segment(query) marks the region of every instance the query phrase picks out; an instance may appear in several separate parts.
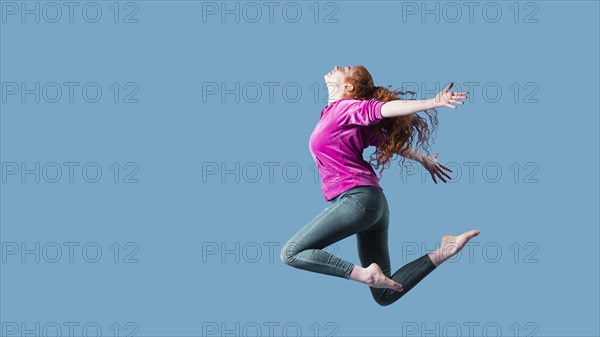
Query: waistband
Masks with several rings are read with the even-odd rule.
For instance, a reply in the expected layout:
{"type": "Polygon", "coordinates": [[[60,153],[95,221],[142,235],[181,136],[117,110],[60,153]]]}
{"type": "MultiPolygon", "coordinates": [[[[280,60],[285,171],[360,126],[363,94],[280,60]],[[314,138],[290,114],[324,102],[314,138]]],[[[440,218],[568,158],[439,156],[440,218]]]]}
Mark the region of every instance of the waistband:
{"type": "Polygon", "coordinates": [[[378,193],[382,191],[381,189],[376,186],[369,185],[367,186],[357,186],[350,189],[341,193],[337,196],[331,199],[330,202],[333,203],[340,199],[344,196],[350,193],[361,191],[378,193]]]}

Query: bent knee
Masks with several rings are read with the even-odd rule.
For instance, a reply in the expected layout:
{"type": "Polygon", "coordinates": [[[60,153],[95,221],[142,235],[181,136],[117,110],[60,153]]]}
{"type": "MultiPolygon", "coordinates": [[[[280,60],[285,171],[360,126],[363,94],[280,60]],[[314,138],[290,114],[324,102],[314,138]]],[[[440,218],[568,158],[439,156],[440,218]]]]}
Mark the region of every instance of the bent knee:
{"type": "Polygon", "coordinates": [[[398,292],[393,292],[394,296],[386,295],[388,296],[381,294],[381,293],[377,295],[373,294],[373,299],[374,297],[375,302],[381,306],[388,306],[393,303],[401,299],[405,294],[408,290],[405,290],[399,294],[396,293],[398,292]]]}
{"type": "Polygon", "coordinates": [[[383,306],[384,306],[384,307],[389,305],[393,302],[386,301],[375,299],[375,301],[378,305],[383,306]]]}
{"type": "Polygon", "coordinates": [[[294,264],[295,258],[298,252],[288,243],[289,244],[285,244],[283,248],[281,249],[280,256],[281,261],[290,266],[294,264]]]}

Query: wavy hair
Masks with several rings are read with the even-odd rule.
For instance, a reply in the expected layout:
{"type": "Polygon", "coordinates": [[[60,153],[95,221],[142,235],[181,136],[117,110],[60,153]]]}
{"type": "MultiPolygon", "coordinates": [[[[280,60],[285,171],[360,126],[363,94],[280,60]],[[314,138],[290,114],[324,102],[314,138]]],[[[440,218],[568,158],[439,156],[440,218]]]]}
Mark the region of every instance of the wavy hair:
{"type": "MultiPolygon", "coordinates": [[[[408,115],[386,118],[376,124],[367,126],[369,133],[374,132],[380,141],[375,152],[370,157],[370,162],[375,161],[375,170],[381,166],[379,173],[380,180],[383,171],[386,166],[393,158],[394,153],[403,157],[402,162],[397,163],[402,167],[406,158],[404,156],[409,146],[416,150],[421,147],[425,153],[429,156],[428,144],[431,136],[437,127],[438,123],[437,112],[436,108],[423,111],[427,116],[432,126],[430,130],[426,121],[424,118],[415,113],[408,115]],[[414,143],[415,133],[417,137],[417,141],[415,147],[410,145],[414,143]]],[[[377,100],[386,102],[394,100],[413,100],[416,92],[408,91],[396,91],[380,86],[374,86],[374,82],[371,75],[364,66],[358,65],[350,76],[346,78],[346,82],[352,84],[355,89],[347,97],[359,100],[365,100],[373,98],[377,100]],[[407,95],[411,94],[410,98],[398,97],[407,95]]],[[[432,138],[432,145],[435,140],[432,138]]]]}

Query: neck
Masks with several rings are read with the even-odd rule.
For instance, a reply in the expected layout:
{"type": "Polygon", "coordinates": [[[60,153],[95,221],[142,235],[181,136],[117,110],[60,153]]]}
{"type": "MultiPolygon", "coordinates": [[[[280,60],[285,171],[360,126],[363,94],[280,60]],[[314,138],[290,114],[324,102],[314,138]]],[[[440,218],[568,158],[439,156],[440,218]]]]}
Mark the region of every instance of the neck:
{"type": "Polygon", "coordinates": [[[328,105],[332,103],[333,102],[340,100],[340,99],[344,99],[349,98],[339,95],[330,95],[328,99],[328,105]]]}

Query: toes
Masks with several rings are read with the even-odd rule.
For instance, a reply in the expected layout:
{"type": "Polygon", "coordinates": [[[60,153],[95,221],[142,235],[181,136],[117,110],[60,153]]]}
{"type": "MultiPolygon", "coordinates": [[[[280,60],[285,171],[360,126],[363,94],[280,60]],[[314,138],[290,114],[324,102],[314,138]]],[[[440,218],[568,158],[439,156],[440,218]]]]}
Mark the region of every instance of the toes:
{"type": "Polygon", "coordinates": [[[472,230],[468,232],[467,233],[467,237],[470,238],[477,236],[480,232],[479,230],[472,230]]]}
{"type": "Polygon", "coordinates": [[[398,291],[403,291],[403,286],[400,284],[392,281],[392,284],[391,285],[398,291]]]}

